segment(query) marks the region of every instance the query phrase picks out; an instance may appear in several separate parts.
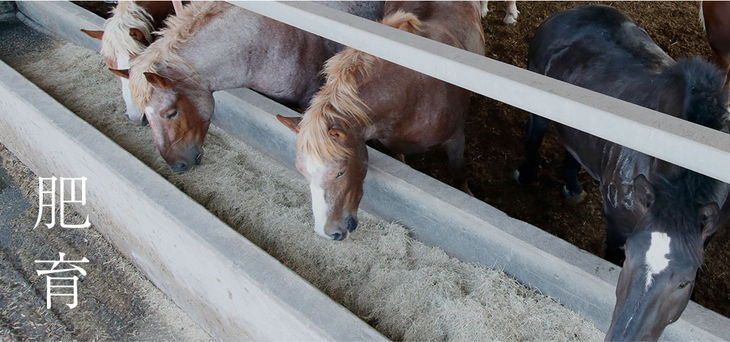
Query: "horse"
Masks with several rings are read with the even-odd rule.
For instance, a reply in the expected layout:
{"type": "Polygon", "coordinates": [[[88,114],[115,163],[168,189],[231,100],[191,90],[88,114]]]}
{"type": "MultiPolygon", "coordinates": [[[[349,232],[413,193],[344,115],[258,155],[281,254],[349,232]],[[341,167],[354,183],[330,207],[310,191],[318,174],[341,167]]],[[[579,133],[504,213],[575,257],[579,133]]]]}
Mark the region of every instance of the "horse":
{"type": "Polygon", "coordinates": [[[128,80],[123,76],[114,71],[120,69],[128,69],[131,60],[144,51],[146,47],[154,41],[156,37],[153,33],[164,27],[164,20],[175,13],[173,2],[169,1],[120,1],[112,12],[112,16],[105,22],[104,30],[100,31],[82,29],[81,31],[91,37],[102,41],[101,53],[107,66],[120,77],[123,97],[126,107],[126,115],[131,122],[141,125],[146,124],[144,114],[132,103],[128,80]]]}
{"type": "MultiPolygon", "coordinates": [[[[703,261],[704,247],[721,224],[720,210],[727,201],[730,185],[586,133],[558,124],[557,131],[567,152],[564,163],[565,195],[573,199],[582,197],[584,193],[576,176],[581,166],[598,182],[607,224],[607,258],[618,265],[623,264],[616,290],[617,299],[606,340],[657,340],[667,325],[677,320],[689,301],[697,271],[703,261]]],[[[630,18],[612,7],[594,5],[578,7],[552,15],[539,26],[529,47],[528,70],[611,96],[710,128],[727,132],[723,127],[727,114],[728,92],[723,87],[723,75],[717,67],[698,57],[673,60],[630,18]]],[[[515,172],[519,183],[529,183],[537,178],[540,145],[550,120],[531,114],[527,125],[526,160],[515,172]]]]}
{"type": "MultiPolygon", "coordinates": [[[[317,234],[331,240],[342,240],[357,227],[357,210],[363,194],[363,184],[367,171],[368,154],[365,142],[374,141],[392,153],[401,154],[420,153],[435,148],[443,148],[448,154],[450,172],[456,184],[468,192],[464,161],[464,120],[469,107],[469,91],[351,48],[347,48],[327,61],[324,70],[326,82],[314,97],[303,118],[277,116],[278,120],[297,134],[296,168],[309,181],[315,222],[314,229],[317,234]]],[[[383,24],[479,54],[484,55],[484,36],[479,7],[475,2],[394,2],[386,2],[383,24]]]]}
{"type": "Polygon", "coordinates": [[[730,2],[726,1],[700,1],[700,21],[706,33],[708,42],[716,56],[717,64],[721,66],[725,71],[725,76],[726,84],[730,83],[730,2]]]}
{"type": "MultiPolygon", "coordinates": [[[[180,173],[201,162],[203,152],[202,147],[214,110],[213,92],[220,90],[247,87],[284,104],[305,107],[321,83],[319,71],[326,60],[344,47],[315,35],[224,2],[191,2],[176,16],[168,18],[159,38],[133,60],[129,70],[116,70],[118,74],[129,78],[132,99],[139,108],[143,108],[152,130],[157,148],[174,173],[180,173]]],[[[343,2],[324,2],[324,5],[371,20],[382,17],[383,2],[343,2]]]]}

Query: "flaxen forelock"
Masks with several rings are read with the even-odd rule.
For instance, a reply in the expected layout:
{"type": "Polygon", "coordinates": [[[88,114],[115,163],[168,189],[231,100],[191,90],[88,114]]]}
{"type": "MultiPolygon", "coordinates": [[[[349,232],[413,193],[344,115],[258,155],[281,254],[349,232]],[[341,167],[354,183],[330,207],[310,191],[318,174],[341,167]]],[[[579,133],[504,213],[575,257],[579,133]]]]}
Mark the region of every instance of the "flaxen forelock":
{"type": "Polygon", "coordinates": [[[206,1],[202,2],[193,2],[186,6],[178,16],[170,16],[166,21],[166,28],[158,32],[161,36],[141,54],[132,60],[130,72],[130,88],[133,102],[140,108],[144,108],[150,99],[152,87],[144,76],[145,72],[158,73],[157,65],[180,65],[194,71],[194,68],[177,54],[177,50],[198,30],[211,19],[233,6],[226,2],[206,1]]]}
{"type": "Polygon", "coordinates": [[[112,17],[104,23],[104,32],[102,42],[101,54],[106,57],[115,58],[120,55],[134,56],[143,52],[146,46],[142,43],[134,39],[130,34],[130,28],[138,29],[144,36],[148,42],[152,42],[153,19],[151,15],[142,7],[131,1],[120,1],[118,5],[112,12],[112,17]]]}

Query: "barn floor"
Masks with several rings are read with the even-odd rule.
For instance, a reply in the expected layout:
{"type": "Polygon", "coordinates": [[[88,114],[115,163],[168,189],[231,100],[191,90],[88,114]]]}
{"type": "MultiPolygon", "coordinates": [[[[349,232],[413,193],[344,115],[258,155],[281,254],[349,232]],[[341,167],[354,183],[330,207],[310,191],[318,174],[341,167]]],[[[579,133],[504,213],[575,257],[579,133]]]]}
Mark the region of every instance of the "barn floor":
{"type": "Polygon", "coordinates": [[[0,30],[0,40],[13,40],[12,51],[1,49],[0,57],[64,105],[108,136],[235,229],[387,336],[396,340],[599,340],[602,335],[593,325],[549,298],[527,289],[502,272],[462,262],[448,256],[440,249],[427,246],[409,237],[408,231],[399,225],[385,223],[363,213],[357,233],[343,242],[334,244],[313,234],[308,189],[302,178],[215,127],[209,132],[203,164],[182,175],[172,175],[154,147],[147,127],[131,126],[124,117],[118,82],[103,66],[101,59],[96,53],[55,40],[42,45],[29,34],[15,34],[12,27],[0,30]]]}

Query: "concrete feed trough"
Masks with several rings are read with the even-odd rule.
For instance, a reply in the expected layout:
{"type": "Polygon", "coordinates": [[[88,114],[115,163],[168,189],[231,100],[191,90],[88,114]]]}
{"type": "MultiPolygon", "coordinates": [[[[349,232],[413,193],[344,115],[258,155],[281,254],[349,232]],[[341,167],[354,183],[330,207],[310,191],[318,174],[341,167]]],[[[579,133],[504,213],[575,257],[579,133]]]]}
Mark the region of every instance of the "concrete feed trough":
{"type": "MultiPolygon", "coordinates": [[[[2,66],[0,140],[38,174],[83,174],[89,178],[111,180],[90,184],[88,188],[95,221],[106,236],[213,336],[223,339],[249,338],[378,339],[382,336],[247,240],[243,238],[148,168],[13,71],[2,66]],[[103,231],[104,222],[112,222],[126,231],[103,231]],[[140,203],[146,203],[144,212],[139,212],[140,203]],[[20,117],[12,115],[18,112],[29,113],[20,117]]],[[[363,208],[383,218],[404,223],[418,240],[440,247],[450,255],[465,261],[502,269],[522,282],[555,298],[605,331],[608,325],[614,300],[614,287],[619,269],[532,226],[510,218],[498,210],[417,172],[371,149],[363,208]]],[[[283,107],[245,89],[217,93],[216,125],[235,137],[254,145],[291,168],[293,158],[293,135],[273,118],[274,114],[295,115],[283,107]]],[[[69,3],[18,3],[21,14],[46,30],[85,47],[97,49],[97,42],[78,34],[78,28],[98,28],[103,20],[69,3]]],[[[680,321],[670,326],[662,337],[668,339],[716,339],[730,335],[728,320],[691,302],[680,321]]]]}

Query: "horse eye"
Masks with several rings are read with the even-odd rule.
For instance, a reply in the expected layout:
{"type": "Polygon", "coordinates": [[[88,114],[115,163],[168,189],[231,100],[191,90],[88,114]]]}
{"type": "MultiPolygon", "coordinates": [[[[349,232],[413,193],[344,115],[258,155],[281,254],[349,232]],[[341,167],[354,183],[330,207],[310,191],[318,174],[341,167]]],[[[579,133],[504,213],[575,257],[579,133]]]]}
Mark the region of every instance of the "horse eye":
{"type": "Polygon", "coordinates": [[[345,173],[344,169],[343,171],[338,172],[336,176],[336,178],[338,178],[344,175],[345,173]]]}
{"type": "Polygon", "coordinates": [[[165,116],[166,119],[169,120],[170,120],[176,117],[178,113],[177,111],[173,111],[173,112],[165,116]]]}
{"type": "Polygon", "coordinates": [[[689,281],[684,281],[678,285],[679,289],[683,289],[692,283],[689,281]]]}

